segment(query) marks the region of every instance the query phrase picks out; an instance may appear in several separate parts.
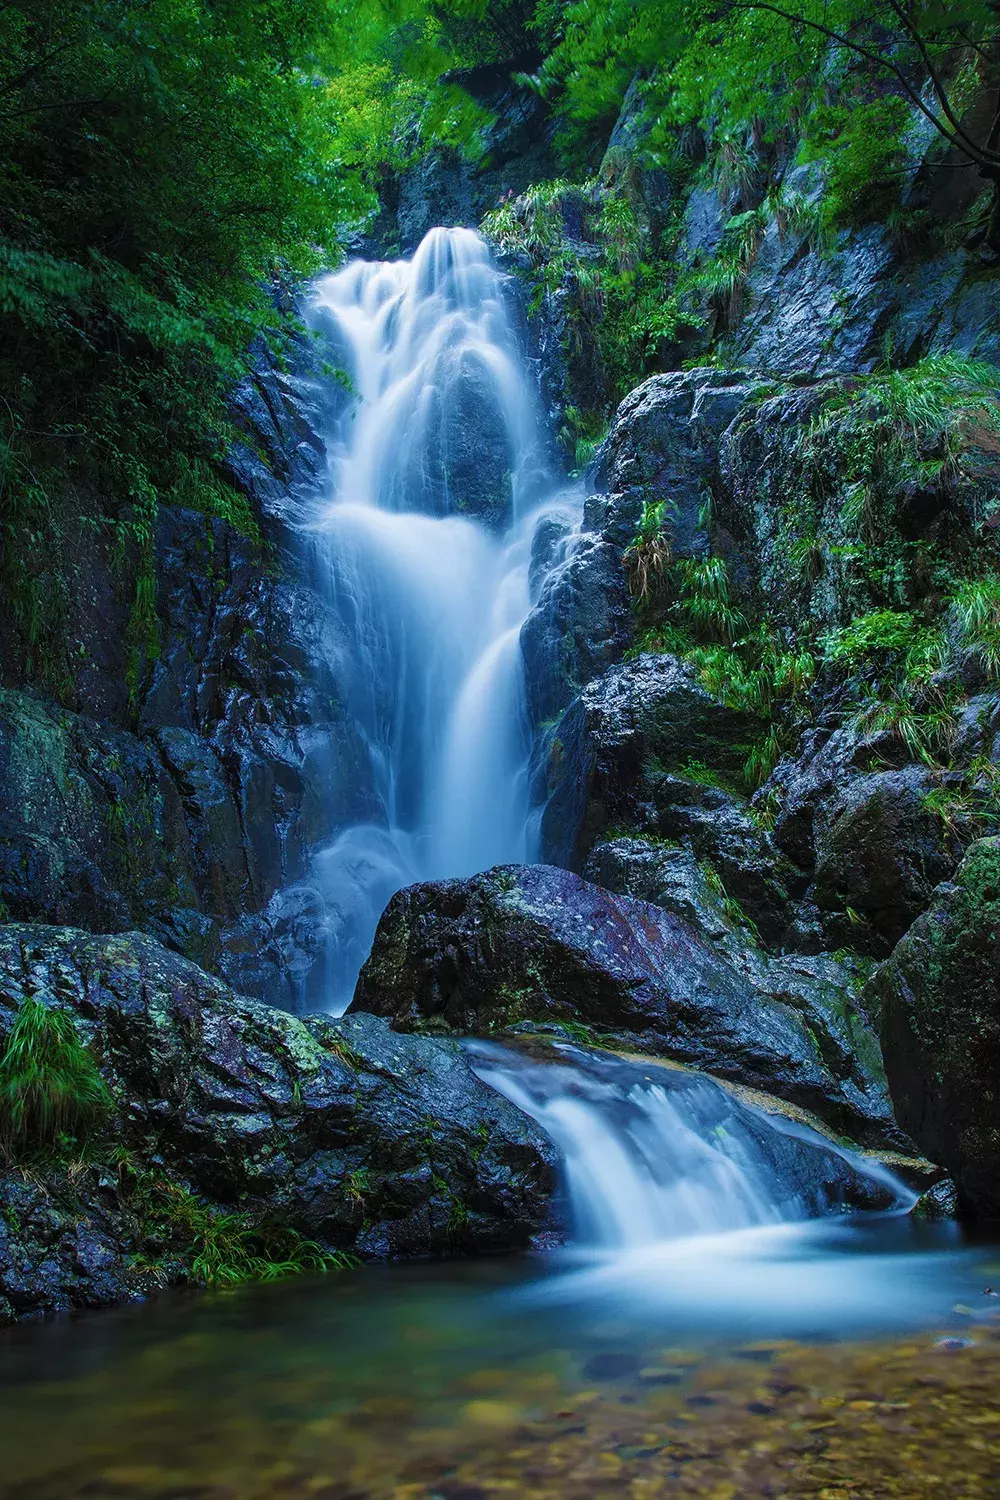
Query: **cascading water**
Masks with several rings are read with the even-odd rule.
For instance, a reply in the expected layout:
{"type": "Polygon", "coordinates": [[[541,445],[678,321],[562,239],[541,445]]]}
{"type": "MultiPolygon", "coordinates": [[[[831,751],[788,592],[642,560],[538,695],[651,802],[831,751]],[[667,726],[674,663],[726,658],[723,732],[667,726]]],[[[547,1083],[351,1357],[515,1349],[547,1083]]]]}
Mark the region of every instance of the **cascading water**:
{"type": "Polygon", "coordinates": [[[936,1257],[914,1253],[908,1212],[916,1196],[879,1164],[839,1147],[807,1127],[747,1104],[707,1076],[564,1045],[544,1060],[489,1043],[468,1043],[478,1075],[538,1121],[562,1152],[574,1247],[556,1275],[544,1275],[517,1296],[520,1303],[587,1308],[586,1318],[666,1319],[677,1333],[687,1324],[746,1336],[765,1328],[798,1335],[821,1328],[861,1328],[879,1319],[904,1325],[927,1300],[940,1269],[936,1257]]]}
{"type": "Polygon", "coordinates": [[[710,1077],[657,1065],[646,1066],[567,1046],[560,1047],[556,1060],[536,1061],[492,1044],[472,1043],[477,1073],[540,1123],[562,1152],[577,1241],[606,1249],[632,1249],[671,1240],[802,1220],[848,1205],[888,1209],[909,1206],[913,1196],[884,1169],[839,1148],[806,1127],[745,1105],[710,1077]]]}
{"type": "MultiPolygon", "coordinates": [[[[330,1009],[346,1006],[382,910],[394,891],[412,881],[470,874],[497,863],[534,857],[526,783],[530,743],[519,632],[532,604],[532,544],[541,523],[567,537],[550,565],[559,566],[579,522],[579,496],[558,489],[546,465],[533,393],[504,302],[503,282],[479,237],[467,230],[433,230],[409,262],[352,264],[318,284],[313,307],[352,382],[352,399],[329,442],[331,485],[314,518],[312,537],[348,647],[336,664],[337,680],[366,750],[375,794],[372,817],[343,830],[316,862],[330,921],[330,1009]]],[[[606,1264],[638,1266],[644,1287],[651,1255],[662,1272],[665,1253],[675,1288],[713,1263],[731,1277],[736,1244],[741,1275],[748,1274],[747,1236],[764,1236],[770,1266],[775,1234],[799,1233],[809,1220],[846,1206],[899,1208],[907,1199],[898,1182],[805,1129],[750,1109],[707,1077],[633,1065],[573,1048],[545,1063],[477,1043],[479,1074],[540,1122],[562,1152],[577,1241],[606,1264]]]]}
{"type": "Polygon", "coordinates": [[[330,916],[330,1009],[346,1006],[382,910],[394,891],[415,880],[467,875],[501,862],[531,860],[527,780],[530,745],[519,634],[530,607],[529,570],[532,536],[541,517],[556,512],[572,525],[576,501],[558,492],[545,462],[532,391],[504,303],[503,282],[479,237],[467,229],[434,229],[409,262],[354,263],[318,284],[314,307],[351,379],[354,399],[330,440],[332,492],[315,517],[314,538],[334,604],[351,644],[338,666],[338,680],[370,758],[378,810],[370,821],[345,829],[315,863],[330,916]]]}

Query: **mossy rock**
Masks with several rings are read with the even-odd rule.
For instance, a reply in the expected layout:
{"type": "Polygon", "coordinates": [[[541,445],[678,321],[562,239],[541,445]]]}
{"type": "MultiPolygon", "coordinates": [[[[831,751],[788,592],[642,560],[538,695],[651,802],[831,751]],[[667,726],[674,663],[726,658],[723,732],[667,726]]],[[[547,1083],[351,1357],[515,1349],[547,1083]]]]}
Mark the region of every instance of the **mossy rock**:
{"type": "Polygon", "coordinates": [[[880,1009],[882,1045],[890,1087],[899,1119],[930,1158],[944,1166],[954,1178],[962,1212],[981,1219],[1000,1219],[1000,838],[988,838],[973,844],[951,882],[940,886],[928,911],[918,919],[869,982],[865,999],[880,1009]]]}

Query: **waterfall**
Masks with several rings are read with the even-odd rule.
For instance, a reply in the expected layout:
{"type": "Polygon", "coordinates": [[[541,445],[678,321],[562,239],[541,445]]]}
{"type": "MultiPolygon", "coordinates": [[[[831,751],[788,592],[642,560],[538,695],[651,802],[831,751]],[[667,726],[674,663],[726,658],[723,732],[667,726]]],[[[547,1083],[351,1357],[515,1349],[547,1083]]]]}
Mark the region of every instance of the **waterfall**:
{"type": "Polygon", "coordinates": [[[561,1151],[577,1242],[606,1250],[636,1250],[669,1241],[798,1222],[851,1205],[889,1209],[911,1206],[914,1197],[884,1169],[840,1148],[807,1127],[744,1104],[712,1078],[684,1070],[629,1062],[575,1047],[561,1046],[553,1060],[536,1061],[492,1043],[470,1043],[478,1075],[538,1121],[561,1151]]]}
{"type": "Polygon", "coordinates": [[[529,576],[532,538],[540,522],[556,513],[572,525],[578,504],[549,473],[532,389],[504,299],[504,283],[479,236],[466,229],[434,229],[408,262],[354,262],[317,284],[311,314],[331,339],[350,383],[351,399],[329,440],[331,487],[314,515],[312,542],[348,646],[335,666],[340,689],[369,756],[377,804],[372,820],[344,829],[317,858],[315,872],[329,916],[329,1004],[336,1012],[346,1007],[384,905],[397,889],[416,880],[468,875],[505,861],[530,862],[536,850],[529,830],[527,772],[530,742],[519,635],[532,603],[529,576]]]}

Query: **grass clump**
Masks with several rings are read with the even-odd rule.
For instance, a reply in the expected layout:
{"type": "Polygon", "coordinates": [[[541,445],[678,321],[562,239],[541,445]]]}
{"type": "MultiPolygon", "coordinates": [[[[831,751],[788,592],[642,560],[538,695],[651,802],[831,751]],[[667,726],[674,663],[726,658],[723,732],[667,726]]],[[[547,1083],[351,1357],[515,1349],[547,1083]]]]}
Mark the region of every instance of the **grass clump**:
{"type": "Polygon", "coordinates": [[[664,528],[666,519],[672,508],[670,501],[663,500],[656,502],[644,501],[642,516],[635,536],[624,554],[623,560],[631,595],[640,605],[648,603],[663,585],[671,558],[671,541],[664,528]]]}
{"type": "Polygon", "coordinates": [[[874,694],[862,701],[851,719],[852,726],[860,735],[874,737],[887,736],[898,743],[911,759],[918,760],[929,766],[936,766],[948,757],[956,732],[954,704],[947,695],[925,694],[910,686],[905,685],[878,695],[874,694]]]}
{"type": "Polygon", "coordinates": [[[939,817],[948,836],[956,839],[961,834],[968,838],[977,838],[995,830],[1000,824],[1000,766],[983,756],[975,756],[965,770],[950,784],[940,784],[924,795],[923,804],[926,809],[939,817]]]}
{"type": "Polygon", "coordinates": [[[952,598],[951,611],[957,625],[961,643],[977,654],[988,673],[995,678],[1000,677],[1000,577],[991,575],[965,581],[952,598]]]}
{"type": "Polygon", "coordinates": [[[79,1037],[69,1013],[47,1005],[40,997],[29,995],[22,1000],[0,1060],[0,1147],[9,1155],[18,1156],[59,1153],[60,1149],[81,1147],[106,1120],[112,1107],[111,1095],[88,1050],[79,1037]]]}
{"type": "Polygon", "coordinates": [[[252,1214],[228,1211],[206,1204],[185,1186],[125,1161],[123,1165],[132,1173],[131,1202],[144,1241],[166,1248],[166,1256],[175,1255],[187,1265],[192,1278],[206,1286],[232,1286],[248,1282],[269,1282],[293,1275],[348,1269],[356,1263],[350,1255],[329,1250],[299,1234],[290,1226],[256,1218],[252,1214]]]}

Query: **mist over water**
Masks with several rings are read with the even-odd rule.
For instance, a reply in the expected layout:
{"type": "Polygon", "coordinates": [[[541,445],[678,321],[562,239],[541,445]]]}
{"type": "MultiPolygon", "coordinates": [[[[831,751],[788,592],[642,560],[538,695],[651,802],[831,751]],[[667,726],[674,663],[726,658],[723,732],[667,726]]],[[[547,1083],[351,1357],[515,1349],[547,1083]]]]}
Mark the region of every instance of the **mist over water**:
{"type": "Polygon", "coordinates": [[[352,399],[329,442],[331,486],[314,519],[314,548],[350,645],[338,667],[338,679],[370,760],[376,803],[371,820],[345,829],[316,860],[315,872],[329,913],[328,1005],[336,1013],[346,1008],[384,906],[396,889],[418,880],[470,875],[500,862],[528,862],[536,855],[528,817],[527,763],[531,751],[519,633],[531,606],[529,575],[532,539],[540,519],[557,511],[572,526],[579,508],[575,495],[560,489],[548,465],[535,397],[504,300],[502,279],[479,236],[466,229],[434,229],[409,261],[352,264],[318,283],[312,311],[332,336],[351,382],[352,399]]]}

